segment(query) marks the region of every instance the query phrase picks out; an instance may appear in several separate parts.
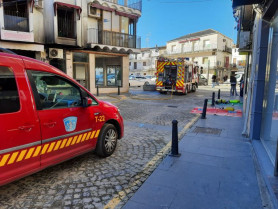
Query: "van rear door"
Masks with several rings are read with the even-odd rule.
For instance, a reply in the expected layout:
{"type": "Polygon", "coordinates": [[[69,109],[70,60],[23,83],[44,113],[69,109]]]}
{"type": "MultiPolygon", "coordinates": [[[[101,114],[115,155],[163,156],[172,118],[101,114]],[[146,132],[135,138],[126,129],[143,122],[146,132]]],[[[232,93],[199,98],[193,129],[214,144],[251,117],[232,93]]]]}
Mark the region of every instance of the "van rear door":
{"type": "Polygon", "coordinates": [[[26,76],[22,59],[18,58],[5,57],[5,55],[0,55],[0,134],[0,185],[4,184],[33,172],[40,168],[40,158],[41,140],[39,120],[35,111],[35,106],[32,101],[30,85],[26,82],[26,76]]]}

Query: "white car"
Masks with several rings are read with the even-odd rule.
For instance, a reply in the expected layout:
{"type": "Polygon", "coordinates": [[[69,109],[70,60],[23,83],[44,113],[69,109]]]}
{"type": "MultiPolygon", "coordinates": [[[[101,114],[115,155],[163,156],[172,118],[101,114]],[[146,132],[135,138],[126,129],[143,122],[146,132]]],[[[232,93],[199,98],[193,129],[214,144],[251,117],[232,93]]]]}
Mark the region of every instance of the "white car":
{"type": "Polygon", "coordinates": [[[133,75],[129,76],[129,86],[140,87],[144,85],[146,81],[149,84],[155,83],[155,80],[154,82],[150,79],[149,79],[144,76],[131,76],[133,75]]]}

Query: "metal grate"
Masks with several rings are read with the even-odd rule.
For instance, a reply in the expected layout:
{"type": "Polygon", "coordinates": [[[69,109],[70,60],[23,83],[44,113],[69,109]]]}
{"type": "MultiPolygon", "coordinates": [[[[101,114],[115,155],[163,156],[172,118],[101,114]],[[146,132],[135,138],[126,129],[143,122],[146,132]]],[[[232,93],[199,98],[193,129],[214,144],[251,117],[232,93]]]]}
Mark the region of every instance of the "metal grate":
{"type": "Polygon", "coordinates": [[[193,132],[194,133],[208,134],[215,135],[220,135],[222,130],[221,129],[213,128],[197,127],[196,127],[193,132]]]}

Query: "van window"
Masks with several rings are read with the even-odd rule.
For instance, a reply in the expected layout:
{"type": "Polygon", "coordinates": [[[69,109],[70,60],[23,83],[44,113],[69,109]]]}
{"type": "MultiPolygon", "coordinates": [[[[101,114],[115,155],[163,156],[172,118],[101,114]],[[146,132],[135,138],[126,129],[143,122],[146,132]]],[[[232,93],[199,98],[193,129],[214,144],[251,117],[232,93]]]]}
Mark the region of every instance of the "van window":
{"type": "Polygon", "coordinates": [[[82,106],[82,102],[80,90],[79,88],[70,82],[63,78],[57,75],[49,73],[37,71],[30,71],[34,80],[35,86],[34,94],[38,93],[41,106],[42,109],[47,109],[75,107],[82,106]]]}
{"type": "Polygon", "coordinates": [[[0,114],[16,112],[19,111],[20,107],[19,97],[18,90],[16,82],[13,71],[9,68],[8,67],[0,66],[0,114]]]}

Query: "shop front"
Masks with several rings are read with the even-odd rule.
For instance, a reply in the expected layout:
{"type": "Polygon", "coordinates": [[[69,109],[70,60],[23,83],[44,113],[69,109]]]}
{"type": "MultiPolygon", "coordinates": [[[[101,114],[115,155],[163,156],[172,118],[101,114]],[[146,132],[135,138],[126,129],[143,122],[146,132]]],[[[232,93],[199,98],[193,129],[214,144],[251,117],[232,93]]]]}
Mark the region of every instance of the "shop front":
{"type": "Polygon", "coordinates": [[[96,94],[98,89],[99,93],[117,93],[120,86],[120,92],[128,92],[129,88],[129,74],[129,70],[128,66],[129,64],[129,60],[127,55],[118,55],[106,53],[100,53],[89,51],[83,51],[79,51],[67,52],[67,74],[72,77],[76,80],[82,85],[88,89],[93,93],[96,94]]]}
{"type": "MultiPolygon", "coordinates": [[[[278,128],[278,64],[278,20],[278,11],[272,20],[270,26],[269,37],[268,52],[266,70],[265,83],[263,103],[263,109],[261,129],[261,136],[262,142],[274,166],[277,164],[277,150],[278,128]]],[[[275,171],[277,175],[277,168],[276,166],[275,171]]]]}

